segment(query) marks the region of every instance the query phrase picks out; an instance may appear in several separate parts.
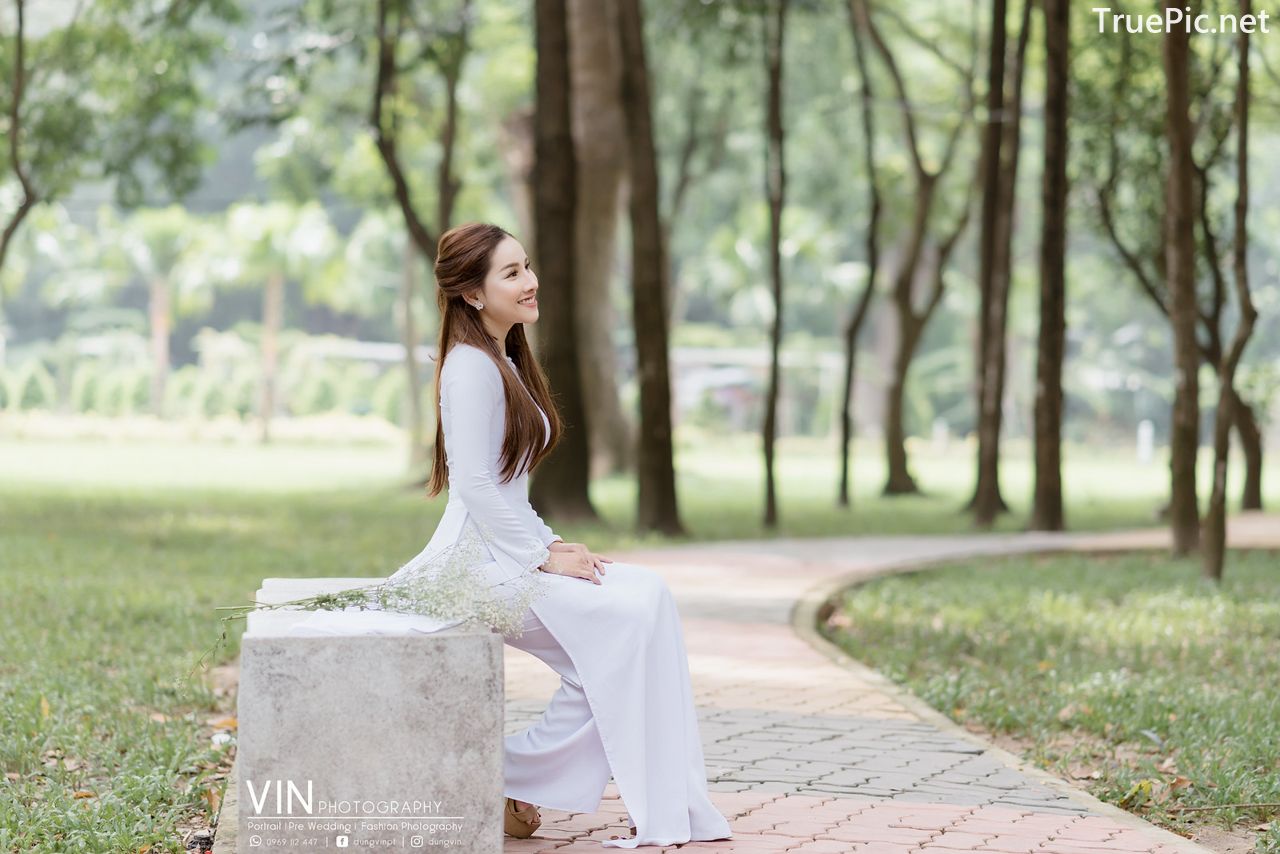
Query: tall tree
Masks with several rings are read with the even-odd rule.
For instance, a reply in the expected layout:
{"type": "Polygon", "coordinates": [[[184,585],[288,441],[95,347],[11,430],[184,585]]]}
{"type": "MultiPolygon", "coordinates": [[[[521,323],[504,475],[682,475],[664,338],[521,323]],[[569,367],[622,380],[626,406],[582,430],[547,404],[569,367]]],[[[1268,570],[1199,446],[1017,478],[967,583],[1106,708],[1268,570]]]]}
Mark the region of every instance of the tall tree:
{"type": "MultiPolygon", "coordinates": [[[[972,114],[974,95],[973,79],[976,60],[976,35],[972,43],[975,49],[967,65],[954,61],[925,39],[913,33],[913,41],[932,50],[941,63],[959,75],[964,96],[960,117],[951,125],[935,166],[924,155],[913,105],[897,62],[871,12],[870,0],[849,0],[857,24],[868,36],[889,75],[901,117],[909,164],[908,180],[912,188],[912,206],[910,222],[901,243],[892,280],[891,293],[897,321],[897,337],[886,406],[885,441],[888,475],[883,491],[886,496],[920,492],[909,470],[905,444],[904,400],[908,372],[923,331],[946,290],[945,271],[969,217],[972,181],[966,182],[958,214],[952,225],[938,224],[941,217],[936,215],[941,179],[948,173],[972,114]],[[917,308],[915,294],[917,279],[927,276],[931,283],[924,307],[917,308]]],[[[909,25],[899,18],[898,24],[910,33],[909,25]]]]}
{"type": "Polygon", "coordinates": [[[678,512],[674,470],[667,323],[667,248],[664,243],[659,206],[659,179],[653,129],[648,67],[643,36],[644,32],[640,0],[618,0],[618,27],[622,57],[621,98],[626,120],[629,167],[633,320],[639,385],[641,425],[639,446],[637,532],[656,531],[669,535],[684,534],[678,512]]]}
{"type": "Polygon", "coordinates": [[[996,314],[1001,311],[997,289],[995,266],[998,209],[1000,204],[1002,127],[1004,120],[1006,40],[1007,36],[1007,5],[1005,0],[992,0],[987,71],[986,115],[983,123],[980,161],[982,193],[978,241],[979,251],[979,344],[976,362],[978,399],[978,460],[975,492],[970,505],[977,510],[976,522],[989,526],[997,510],[1007,509],[1000,494],[998,480],[998,429],[1002,395],[994,371],[1002,369],[1001,360],[990,357],[996,314]]]}
{"type": "Polygon", "coordinates": [[[579,344],[574,319],[578,298],[576,236],[577,164],[571,124],[572,117],[569,37],[566,0],[535,0],[536,106],[534,117],[535,160],[533,198],[537,256],[541,265],[540,279],[556,284],[540,292],[539,300],[547,305],[540,336],[542,358],[551,384],[557,389],[558,402],[566,428],[557,451],[545,460],[530,487],[531,498],[548,513],[564,520],[593,521],[599,518],[589,498],[589,425],[581,381],[579,344]]]}
{"type": "Polygon", "coordinates": [[[989,85],[1001,89],[999,96],[988,94],[988,110],[996,110],[995,118],[989,117],[986,147],[994,148],[989,160],[984,156],[983,169],[994,168],[994,181],[984,175],[984,233],[989,216],[990,236],[983,234],[980,262],[981,302],[978,365],[978,450],[976,488],[971,504],[978,527],[991,527],[998,512],[1008,511],[999,488],[999,450],[1005,382],[1008,303],[1012,276],[1012,231],[1018,163],[1020,152],[1021,100],[1033,2],[1023,1],[1020,27],[1012,58],[996,60],[996,43],[1003,54],[1007,40],[1003,32],[1005,12],[1003,0],[994,0],[992,31],[992,66],[998,66],[999,75],[990,74],[989,85]],[[991,211],[985,211],[989,194],[991,211]]]}
{"type": "MultiPolygon", "coordinates": [[[[1165,177],[1165,261],[1174,344],[1175,399],[1173,409],[1170,449],[1171,494],[1170,517],[1174,553],[1183,556],[1198,546],[1199,520],[1195,474],[1199,437],[1198,371],[1199,357],[1196,339],[1197,309],[1195,286],[1194,252],[1192,131],[1189,115],[1189,34],[1181,27],[1169,27],[1163,39],[1163,64],[1166,87],[1166,136],[1168,143],[1168,159],[1165,177]]],[[[1165,9],[1181,11],[1178,0],[1166,0],[1165,9]]]]}
{"type": "MultiPolygon", "coordinates": [[[[1162,93],[1139,72],[1140,51],[1148,48],[1144,41],[1122,32],[1114,49],[1119,55],[1106,58],[1110,79],[1095,87],[1093,79],[1079,81],[1082,95],[1090,101],[1090,112],[1108,118],[1103,124],[1078,126],[1076,133],[1096,155],[1082,158],[1084,180],[1092,185],[1102,230],[1146,297],[1166,318],[1171,318],[1171,299],[1166,287],[1166,250],[1161,215],[1163,206],[1161,133],[1159,123],[1146,120],[1142,106],[1162,93]],[[1127,199],[1130,216],[1122,217],[1118,202],[1127,199]]],[[[1232,167],[1225,148],[1235,119],[1232,109],[1221,109],[1214,86],[1226,64],[1230,49],[1225,42],[1214,42],[1213,53],[1198,63],[1198,73],[1192,75],[1193,101],[1198,107],[1192,126],[1192,162],[1198,231],[1198,265],[1208,273],[1210,286],[1196,289],[1200,292],[1198,345],[1201,359],[1216,372],[1221,367],[1224,348],[1221,325],[1229,288],[1210,204],[1210,183],[1232,167]]],[[[1241,496],[1241,509],[1262,509],[1263,444],[1254,403],[1245,400],[1237,389],[1232,389],[1234,422],[1246,464],[1241,496]]]]}
{"type": "Polygon", "coordinates": [[[853,425],[852,411],[856,372],[857,339],[868,314],[880,266],[880,226],[883,210],[880,170],[875,151],[876,132],[874,103],[875,97],[873,82],[867,64],[863,28],[859,26],[853,4],[849,5],[849,20],[860,84],[860,105],[864,166],[866,176],[868,220],[863,234],[867,269],[865,286],[842,330],[845,360],[840,415],[840,474],[837,505],[846,507],[850,505],[853,425]]]}
{"type": "Polygon", "coordinates": [[[778,519],[774,470],[774,457],[780,377],[780,355],[784,308],[781,257],[781,222],[785,198],[785,178],[783,108],[783,50],[787,5],[785,0],[771,0],[763,19],[767,83],[765,187],[769,210],[770,234],[770,274],[773,292],[773,315],[770,334],[770,371],[766,393],[763,432],[763,445],[766,481],[764,524],[766,528],[776,528],[778,519]]]}
{"type": "MultiPolygon", "coordinates": [[[[1225,547],[1226,493],[1230,427],[1233,421],[1236,396],[1233,391],[1236,370],[1251,335],[1257,314],[1251,299],[1247,260],[1248,242],[1247,220],[1249,197],[1248,161],[1250,80],[1249,33],[1242,26],[1237,36],[1237,76],[1235,97],[1236,165],[1237,186],[1233,246],[1233,274],[1240,318],[1231,345],[1224,355],[1219,372],[1219,395],[1214,427],[1214,461],[1212,489],[1204,524],[1203,575],[1215,581],[1222,579],[1225,547]]],[[[1240,0],[1240,18],[1251,17],[1251,0],[1240,0]]]]}
{"type": "Polygon", "coordinates": [[[1044,40],[1046,60],[1044,147],[1040,257],[1039,327],[1034,407],[1034,485],[1029,527],[1033,530],[1061,531],[1065,527],[1061,471],[1061,434],[1063,414],[1062,378],[1065,344],[1067,177],[1069,118],[1068,86],[1070,77],[1069,0],[1044,0],[1044,40]]]}
{"type": "Polygon", "coordinates": [[[579,299],[576,306],[578,337],[586,357],[581,364],[584,397],[592,414],[594,428],[589,437],[594,456],[602,460],[601,469],[612,472],[631,471],[635,455],[635,428],[624,413],[618,389],[619,370],[613,331],[617,328],[616,309],[611,296],[619,220],[620,198],[627,167],[627,133],[621,100],[621,69],[616,0],[569,0],[571,98],[578,178],[576,262],[579,299]]]}

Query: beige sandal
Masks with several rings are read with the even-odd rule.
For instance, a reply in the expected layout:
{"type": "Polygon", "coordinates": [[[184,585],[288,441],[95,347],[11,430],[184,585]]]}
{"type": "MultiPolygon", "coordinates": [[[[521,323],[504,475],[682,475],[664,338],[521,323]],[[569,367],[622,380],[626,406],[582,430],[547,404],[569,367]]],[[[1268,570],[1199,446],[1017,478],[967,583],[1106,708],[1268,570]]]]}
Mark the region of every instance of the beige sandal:
{"type": "MultiPolygon", "coordinates": [[[[630,838],[635,838],[637,831],[636,824],[629,815],[626,816],[630,831],[630,838]]],[[[624,837],[614,835],[610,837],[613,840],[624,839],[624,837]]]]}
{"type": "Polygon", "coordinates": [[[541,818],[536,806],[530,804],[520,811],[516,809],[515,800],[508,797],[505,802],[504,817],[504,830],[506,834],[518,838],[528,838],[537,830],[541,822],[541,818]]]}

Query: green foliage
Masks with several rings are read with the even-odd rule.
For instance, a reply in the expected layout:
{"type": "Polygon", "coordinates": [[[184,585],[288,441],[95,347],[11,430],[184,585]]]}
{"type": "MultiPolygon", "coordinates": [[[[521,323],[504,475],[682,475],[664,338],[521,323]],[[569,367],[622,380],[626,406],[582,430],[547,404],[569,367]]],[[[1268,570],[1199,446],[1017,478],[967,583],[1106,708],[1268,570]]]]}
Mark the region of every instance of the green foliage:
{"type": "MultiPolygon", "coordinates": [[[[33,12],[46,8],[29,2],[25,38],[27,83],[22,106],[23,131],[18,152],[41,199],[59,199],[81,181],[104,180],[112,182],[118,202],[127,207],[138,205],[151,186],[181,196],[195,187],[201,167],[210,155],[201,127],[203,100],[198,73],[222,45],[226,25],[240,19],[239,5],[231,0],[204,0],[167,6],[163,12],[128,0],[100,0],[93,3],[64,5],[39,16],[39,28],[33,12]]],[[[11,79],[15,56],[12,38],[0,40],[0,65],[11,79]]],[[[4,146],[1,163],[11,171],[8,146],[4,146]]]]}
{"type": "Polygon", "coordinates": [[[0,367],[0,410],[31,410],[38,409],[51,410],[55,407],[57,400],[55,382],[47,368],[37,359],[29,359],[20,365],[8,368],[0,367]]]}
{"type": "MultiPolygon", "coordinates": [[[[372,392],[370,396],[372,411],[389,422],[407,428],[408,387],[405,370],[397,366],[385,370],[374,383],[372,392]]],[[[424,409],[430,409],[426,405],[426,395],[423,394],[424,409]]]]}
{"type": "Polygon", "coordinates": [[[192,402],[193,409],[197,415],[207,418],[213,418],[228,414],[231,408],[229,396],[223,384],[207,374],[202,375],[194,390],[192,402]]]}
{"type": "Polygon", "coordinates": [[[296,415],[310,415],[328,412],[337,408],[339,399],[338,388],[339,380],[338,371],[327,362],[322,362],[310,369],[290,398],[290,411],[296,415]]]}
{"type": "Polygon", "coordinates": [[[197,365],[192,364],[182,366],[171,373],[167,383],[167,406],[170,413],[181,415],[187,415],[196,410],[193,403],[200,378],[200,370],[197,365]]]}
{"type": "Polygon", "coordinates": [[[95,408],[104,415],[115,416],[124,416],[143,411],[148,407],[150,386],[150,371],[143,368],[120,366],[115,366],[103,375],[95,399],[95,408]]]}
{"type": "Polygon", "coordinates": [[[77,363],[73,369],[70,393],[70,402],[71,410],[76,413],[86,413],[98,411],[98,392],[101,381],[102,370],[99,362],[95,360],[85,360],[77,363]]]}

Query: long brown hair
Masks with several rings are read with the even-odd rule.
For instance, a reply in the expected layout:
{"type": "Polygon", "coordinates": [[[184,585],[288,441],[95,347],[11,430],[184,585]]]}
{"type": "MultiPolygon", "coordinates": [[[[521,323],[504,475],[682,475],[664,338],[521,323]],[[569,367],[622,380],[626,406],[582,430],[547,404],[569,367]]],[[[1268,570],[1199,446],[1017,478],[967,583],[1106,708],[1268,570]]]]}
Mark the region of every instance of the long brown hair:
{"type": "Polygon", "coordinates": [[[505,483],[515,477],[519,466],[526,461],[531,472],[559,441],[563,428],[546,378],[527,341],[523,323],[514,323],[506,336],[502,353],[484,326],[477,309],[467,303],[462,297],[483,286],[495,247],[511,234],[495,224],[467,223],[448,230],[440,238],[434,267],[439,313],[441,318],[435,370],[436,435],[432,471],[427,486],[427,497],[434,497],[448,484],[443,426],[440,411],[440,380],[444,362],[455,343],[468,343],[490,354],[500,372],[504,389],[506,421],[500,461],[500,480],[505,483]],[[546,413],[550,426],[550,441],[543,447],[545,432],[535,402],[546,413]],[[515,363],[518,380],[504,355],[515,363]]]}

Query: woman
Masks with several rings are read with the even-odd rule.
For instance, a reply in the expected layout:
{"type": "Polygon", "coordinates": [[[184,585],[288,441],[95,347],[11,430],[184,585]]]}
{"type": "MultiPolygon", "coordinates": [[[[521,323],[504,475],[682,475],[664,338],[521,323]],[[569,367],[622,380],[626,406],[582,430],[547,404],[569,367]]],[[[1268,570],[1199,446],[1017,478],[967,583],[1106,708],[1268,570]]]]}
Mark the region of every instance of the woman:
{"type": "Polygon", "coordinates": [[[433,497],[448,483],[449,501],[429,548],[457,541],[468,521],[475,523],[493,560],[489,565],[496,590],[517,592],[534,575],[543,587],[524,613],[523,633],[503,636],[505,641],[540,658],[560,674],[561,684],[539,722],[505,739],[504,784],[506,829],[511,836],[530,836],[540,824],[537,806],[573,812],[595,813],[611,774],[628,811],[632,837],[602,841],[603,847],[628,848],[730,838],[728,822],[710,801],[681,625],[671,593],[658,573],[640,565],[613,562],[580,544],[562,542],[527,501],[527,475],[555,445],[563,429],[545,379],[527,343],[523,325],[538,320],[538,280],[521,243],[497,225],[470,223],[449,230],[440,238],[435,266],[441,322],[437,379],[439,417],[433,470],[427,493],[433,497]]]}

